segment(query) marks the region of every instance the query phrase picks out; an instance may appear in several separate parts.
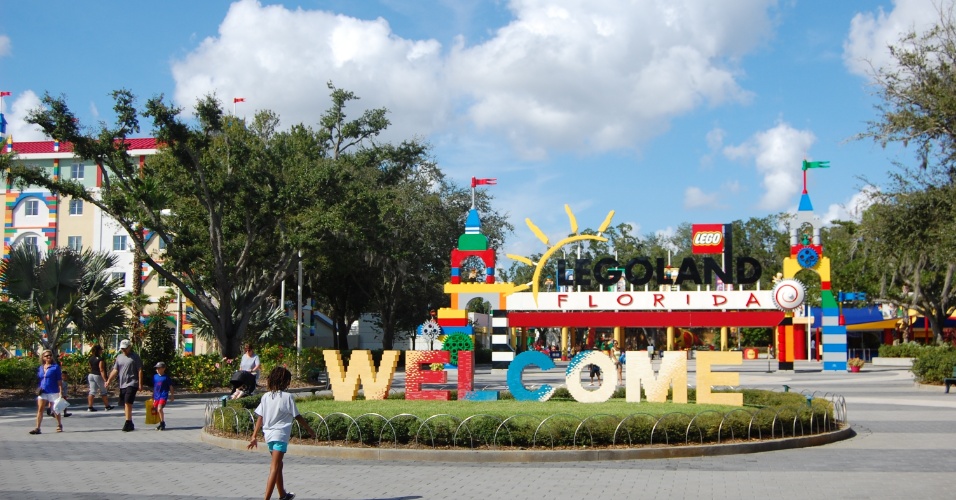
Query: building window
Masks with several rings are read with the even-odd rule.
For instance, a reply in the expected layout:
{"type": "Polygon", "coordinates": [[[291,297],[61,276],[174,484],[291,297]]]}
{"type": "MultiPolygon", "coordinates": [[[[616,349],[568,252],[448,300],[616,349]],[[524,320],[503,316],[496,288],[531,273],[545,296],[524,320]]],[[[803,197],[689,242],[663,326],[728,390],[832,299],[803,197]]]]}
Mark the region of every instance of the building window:
{"type": "Polygon", "coordinates": [[[164,276],[160,275],[158,277],[158,286],[166,287],[169,286],[167,279],[164,276]]]}
{"type": "Polygon", "coordinates": [[[159,238],[159,242],[158,244],[159,250],[166,250],[167,246],[166,240],[161,237],[159,238]]]}
{"type": "Polygon", "coordinates": [[[74,199],[70,201],[69,207],[70,211],[70,215],[82,215],[83,211],[83,201],[74,199]]]}
{"type": "Polygon", "coordinates": [[[78,252],[82,250],[82,236],[68,236],[68,240],[67,245],[70,249],[78,252]]]}
{"type": "Polygon", "coordinates": [[[127,242],[127,235],[113,235],[113,251],[128,251],[127,242]]]}
{"type": "Polygon", "coordinates": [[[24,237],[21,244],[28,247],[32,246],[33,247],[37,247],[38,245],[38,241],[37,237],[33,236],[27,236],[25,237],[24,237]]]}
{"type": "Polygon", "coordinates": [[[111,274],[111,278],[116,281],[117,281],[122,285],[120,286],[125,286],[126,284],[126,273],[124,272],[112,272],[111,274]]]}
{"type": "Polygon", "coordinates": [[[35,216],[39,214],[39,201],[35,199],[29,199],[31,200],[26,200],[25,205],[25,215],[30,216],[35,216]]]}
{"type": "Polygon", "coordinates": [[[71,164],[71,179],[79,180],[84,178],[85,168],[85,164],[71,164]]]}

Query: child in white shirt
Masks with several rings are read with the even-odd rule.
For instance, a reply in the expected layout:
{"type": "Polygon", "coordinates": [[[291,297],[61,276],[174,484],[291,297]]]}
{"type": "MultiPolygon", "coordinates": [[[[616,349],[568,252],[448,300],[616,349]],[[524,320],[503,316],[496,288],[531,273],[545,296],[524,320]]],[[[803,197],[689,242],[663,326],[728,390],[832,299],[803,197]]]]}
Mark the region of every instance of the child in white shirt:
{"type": "Polygon", "coordinates": [[[285,490],[282,472],[284,455],[287,451],[294,419],[306,429],[311,437],[315,438],[315,433],[304,417],[299,414],[292,394],[284,391],[291,383],[291,374],[286,368],[279,366],[271,371],[267,383],[269,392],[263,395],[255,411],[257,418],[252,436],[247,448],[252,449],[257,447],[257,435],[261,428],[272,457],[270,471],[266,486],[265,499],[270,500],[273,491],[277,486],[280,500],[292,500],[296,495],[285,490]]]}

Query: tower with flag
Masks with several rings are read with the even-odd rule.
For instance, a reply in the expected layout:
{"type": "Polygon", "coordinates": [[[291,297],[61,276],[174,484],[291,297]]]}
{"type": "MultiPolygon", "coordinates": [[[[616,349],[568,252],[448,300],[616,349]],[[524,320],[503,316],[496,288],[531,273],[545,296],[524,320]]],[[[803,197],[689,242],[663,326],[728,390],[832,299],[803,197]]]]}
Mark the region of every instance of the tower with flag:
{"type": "MultiPolygon", "coordinates": [[[[819,276],[821,284],[822,326],[822,340],[817,344],[822,346],[823,354],[823,370],[828,371],[847,371],[847,328],[840,319],[840,311],[832,290],[830,259],[825,255],[820,233],[822,220],[814,214],[807,186],[807,171],[811,169],[831,167],[828,161],[807,161],[802,162],[803,187],[797,213],[790,226],[790,255],[783,261],[783,278],[795,278],[800,271],[814,272],[819,276]]],[[[793,324],[792,313],[788,313],[783,322],[778,328],[778,358],[780,362],[780,369],[792,369],[796,351],[806,348],[806,332],[803,326],[793,324]]]]}

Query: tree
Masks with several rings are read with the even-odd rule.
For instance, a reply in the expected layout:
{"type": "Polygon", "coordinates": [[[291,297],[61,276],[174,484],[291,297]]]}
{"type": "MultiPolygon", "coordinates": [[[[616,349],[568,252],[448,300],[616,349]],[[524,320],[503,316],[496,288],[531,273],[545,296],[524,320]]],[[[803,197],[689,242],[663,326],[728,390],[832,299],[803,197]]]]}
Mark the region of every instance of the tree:
{"type": "Polygon", "coordinates": [[[938,187],[882,195],[880,201],[865,211],[862,223],[864,241],[880,268],[881,275],[879,299],[907,309],[914,309],[928,320],[937,342],[943,342],[942,330],[946,319],[956,311],[956,283],[956,238],[953,234],[952,220],[956,220],[956,186],[951,184],[938,187]]]}
{"type": "Polygon", "coordinates": [[[956,74],[956,26],[953,3],[938,7],[939,22],[924,33],[910,32],[890,49],[894,65],[873,70],[872,75],[880,102],[877,107],[880,114],[859,137],[873,140],[884,146],[893,143],[915,147],[916,165],[897,164],[898,170],[891,174],[889,184],[875,195],[875,204],[865,211],[861,226],[861,236],[881,273],[880,299],[901,306],[916,309],[928,319],[938,343],[942,341],[942,324],[953,311],[956,301],[953,280],[956,269],[956,236],[952,230],[952,221],[956,215],[956,74]]]}
{"type": "Polygon", "coordinates": [[[129,136],[139,131],[139,115],[132,92],[122,90],[114,92],[116,122],[112,127],[102,124],[94,134],[84,132],[62,97],[43,96],[44,108],[33,110],[28,119],[48,135],[71,143],[76,154],[101,166],[103,187],[90,189],[68,179],[49,178],[29,166],[11,167],[11,176],[17,183],[32,184],[91,203],[118,222],[128,233],[136,251],[161,276],[180,289],[210,325],[226,356],[237,356],[253,312],[259,309],[296,266],[301,225],[307,223],[297,215],[316,193],[309,176],[314,152],[301,150],[299,142],[282,140],[293,132],[277,133],[278,118],[268,110],[258,113],[251,123],[225,115],[221,104],[212,94],[197,101],[194,122],[181,119],[181,109],[166,104],[161,96],[148,100],[141,116],[151,119],[161,151],[141,166],[127,154],[129,136]],[[144,226],[167,244],[163,257],[147,254],[144,226]],[[233,292],[237,287],[251,291],[236,297],[233,292]]]}
{"type": "Polygon", "coordinates": [[[954,19],[954,2],[938,8],[939,20],[935,26],[922,33],[912,31],[902,37],[896,45],[888,47],[895,64],[871,70],[877,97],[881,100],[876,106],[880,114],[879,118],[868,123],[867,130],[857,137],[872,139],[885,147],[892,143],[914,146],[918,162],[916,168],[906,169],[908,173],[950,183],[956,181],[956,23],[954,19]]]}
{"type": "Polygon", "coordinates": [[[175,333],[170,327],[167,321],[167,312],[172,296],[168,294],[160,297],[144,328],[144,336],[141,349],[139,353],[143,361],[146,380],[151,380],[154,373],[156,363],[163,362],[168,365],[177,355],[174,338],[175,333]]]}
{"type": "MultiPolygon", "coordinates": [[[[329,84],[333,103],[320,119],[321,129],[315,137],[326,151],[317,174],[322,186],[322,200],[310,206],[306,213],[312,224],[309,229],[316,237],[306,239],[306,260],[314,285],[335,324],[337,347],[346,350],[349,327],[364,311],[376,312],[384,347],[390,349],[400,332],[411,331],[420,323],[424,312],[445,301],[441,287],[449,275],[448,258],[463,230],[470,203],[470,192],[448,183],[429,155],[429,147],[417,141],[405,141],[398,144],[376,144],[373,139],[389,125],[385,108],[367,110],[354,120],[348,118],[346,108],[358,96],[329,84]]],[[[508,227],[503,217],[491,210],[487,193],[479,193],[476,202],[482,214],[483,230],[493,246],[502,241],[502,229],[508,227]]]]}
{"type": "Polygon", "coordinates": [[[11,299],[23,304],[29,324],[20,330],[19,344],[27,346],[41,345],[56,355],[60,344],[68,334],[71,326],[82,332],[97,334],[116,331],[122,324],[124,318],[119,295],[119,283],[109,277],[106,270],[115,265],[115,258],[109,254],[86,251],[80,253],[68,248],[53,248],[44,255],[33,245],[16,245],[0,266],[0,286],[11,299]]]}

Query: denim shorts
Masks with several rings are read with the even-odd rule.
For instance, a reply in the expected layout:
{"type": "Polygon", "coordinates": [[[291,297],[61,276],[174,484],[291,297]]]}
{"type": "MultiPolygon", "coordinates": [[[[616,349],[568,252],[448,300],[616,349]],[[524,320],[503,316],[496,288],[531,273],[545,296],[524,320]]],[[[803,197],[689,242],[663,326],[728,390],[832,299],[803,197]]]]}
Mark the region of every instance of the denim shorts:
{"type": "Polygon", "coordinates": [[[287,442],[277,441],[271,441],[267,443],[269,451],[276,451],[284,453],[287,452],[288,444],[287,442]]]}

